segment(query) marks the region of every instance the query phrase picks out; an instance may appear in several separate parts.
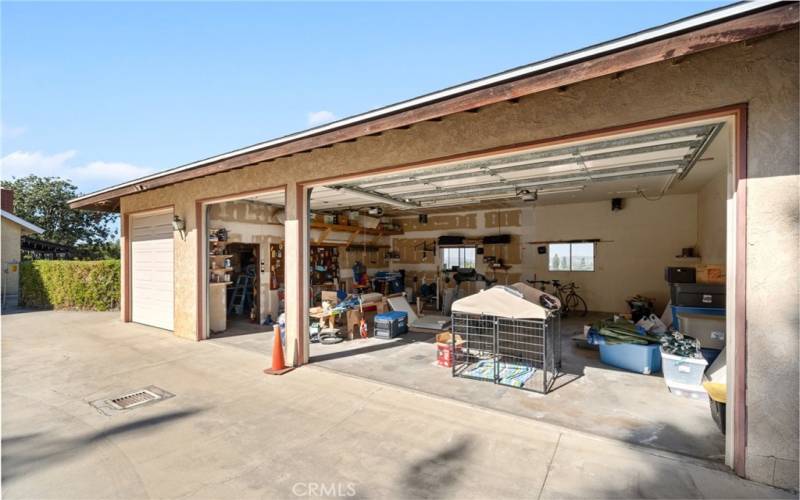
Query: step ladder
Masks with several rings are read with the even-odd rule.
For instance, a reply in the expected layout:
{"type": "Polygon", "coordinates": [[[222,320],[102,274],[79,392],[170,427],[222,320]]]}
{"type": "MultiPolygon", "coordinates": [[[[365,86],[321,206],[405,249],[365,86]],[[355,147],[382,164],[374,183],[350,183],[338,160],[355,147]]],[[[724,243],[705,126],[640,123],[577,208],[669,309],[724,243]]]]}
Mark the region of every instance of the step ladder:
{"type": "Polygon", "coordinates": [[[254,282],[254,276],[244,275],[239,275],[235,284],[230,303],[228,307],[227,313],[230,314],[233,312],[238,315],[242,315],[244,304],[247,303],[247,299],[252,298],[252,290],[254,282]]]}

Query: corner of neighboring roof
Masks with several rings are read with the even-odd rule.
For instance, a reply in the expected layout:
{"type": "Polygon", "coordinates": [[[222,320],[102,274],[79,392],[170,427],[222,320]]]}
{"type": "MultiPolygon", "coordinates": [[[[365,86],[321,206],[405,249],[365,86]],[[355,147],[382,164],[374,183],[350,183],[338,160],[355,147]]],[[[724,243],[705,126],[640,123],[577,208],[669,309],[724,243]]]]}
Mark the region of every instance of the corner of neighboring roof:
{"type": "Polygon", "coordinates": [[[38,234],[42,234],[45,230],[38,226],[4,210],[0,210],[2,217],[17,224],[31,232],[38,234]]]}

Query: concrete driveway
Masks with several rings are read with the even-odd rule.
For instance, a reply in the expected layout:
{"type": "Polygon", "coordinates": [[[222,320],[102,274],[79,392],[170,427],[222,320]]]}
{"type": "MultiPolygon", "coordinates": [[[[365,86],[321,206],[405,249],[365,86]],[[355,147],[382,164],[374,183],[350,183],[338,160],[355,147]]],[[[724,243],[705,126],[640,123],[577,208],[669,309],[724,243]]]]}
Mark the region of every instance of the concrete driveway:
{"type": "Polygon", "coordinates": [[[184,341],[156,329],[119,322],[115,313],[27,312],[2,317],[2,492],[4,498],[291,498],[296,497],[425,498],[601,498],[746,498],[793,497],[788,493],[736,478],[715,464],[630,445],[495,411],[308,366],[281,377],[269,377],[260,372],[269,363],[265,356],[217,343],[184,341]],[[120,412],[101,412],[89,403],[154,385],[175,397],[120,412]]]}

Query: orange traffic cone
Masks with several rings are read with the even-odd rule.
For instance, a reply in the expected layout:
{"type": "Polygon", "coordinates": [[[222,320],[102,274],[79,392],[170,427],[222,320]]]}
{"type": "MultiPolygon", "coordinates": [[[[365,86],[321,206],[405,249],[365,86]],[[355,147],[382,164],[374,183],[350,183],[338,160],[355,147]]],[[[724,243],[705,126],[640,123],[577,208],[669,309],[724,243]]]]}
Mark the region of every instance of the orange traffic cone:
{"type": "Polygon", "coordinates": [[[276,324],[274,331],[274,339],[272,353],[272,364],[271,368],[265,369],[264,374],[281,375],[292,370],[292,367],[286,367],[284,359],[283,348],[281,338],[280,326],[276,324]]]}

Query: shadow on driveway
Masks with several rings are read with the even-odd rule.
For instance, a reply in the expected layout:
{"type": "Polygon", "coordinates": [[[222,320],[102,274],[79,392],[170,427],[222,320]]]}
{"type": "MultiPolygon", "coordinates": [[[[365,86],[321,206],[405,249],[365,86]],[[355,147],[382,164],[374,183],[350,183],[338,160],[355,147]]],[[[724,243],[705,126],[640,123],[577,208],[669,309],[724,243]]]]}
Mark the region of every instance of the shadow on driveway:
{"type": "Polygon", "coordinates": [[[409,498],[442,498],[446,496],[448,491],[452,489],[464,472],[469,460],[473,445],[471,436],[463,435],[443,449],[432,455],[413,462],[406,469],[401,479],[401,490],[407,493],[409,498]]]}
{"type": "Polygon", "coordinates": [[[162,425],[200,413],[204,409],[190,409],[171,412],[130,422],[119,424],[103,430],[68,439],[48,439],[46,434],[40,433],[32,433],[15,436],[3,437],[2,442],[2,482],[9,482],[35,468],[39,470],[56,465],[79,454],[89,452],[93,445],[105,439],[124,434],[149,432],[162,425]]]}

